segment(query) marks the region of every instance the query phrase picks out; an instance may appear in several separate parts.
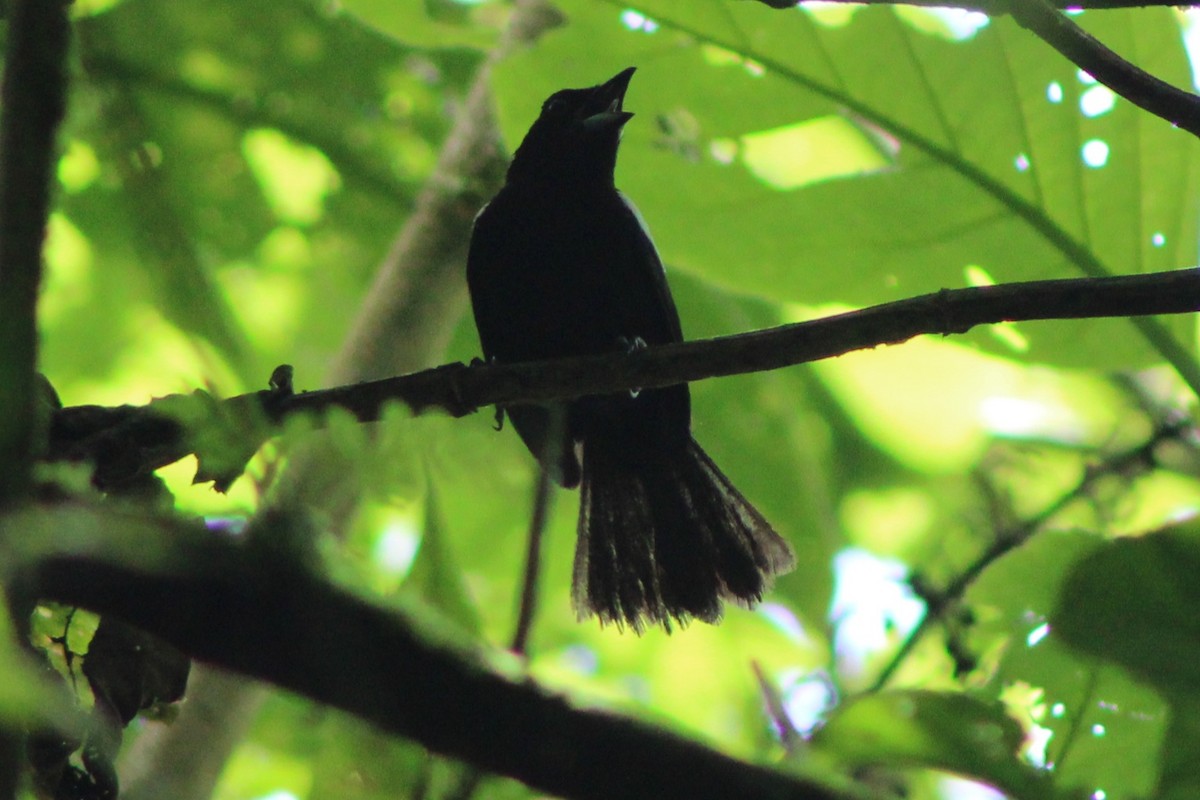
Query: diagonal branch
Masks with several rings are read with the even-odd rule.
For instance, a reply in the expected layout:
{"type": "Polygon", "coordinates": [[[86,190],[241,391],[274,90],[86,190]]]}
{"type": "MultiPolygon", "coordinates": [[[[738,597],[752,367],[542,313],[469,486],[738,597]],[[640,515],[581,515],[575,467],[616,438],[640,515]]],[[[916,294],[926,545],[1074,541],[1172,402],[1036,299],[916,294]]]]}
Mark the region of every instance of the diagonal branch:
{"type": "MultiPolygon", "coordinates": [[[[565,798],[726,800],[738,796],[830,800],[845,796],[815,782],[737,760],[671,732],[609,712],[574,708],[520,674],[503,674],[483,661],[480,653],[459,643],[440,621],[373,605],[332,585],[269,545],[255,546],[256,539],[289,532],[250,533],[236,541],[217,536],[202,527],[77,506],[31,509],[6,521],[32,534],[16,565],[35,580],[39,595],[113,615],[159,636],[195,658],[252,676],[353,714],[391,733],[416,740],[434,751],[522,781],[542,791],[565,798]],[[38,542],[56,544],[36,551],[38,542]]],[[[288,524],[278,517],[263,524],[288,524]]]]}
{"type": "Polygon", "coordinates": [[[1114,454],[1098,464],[1090,465],[1075,486],[1062,494],[1030,518],[996,533],[991,544],[941,590],[920,592],[926,601],[927,611],[918,624],[908,634],[868,689],[868,693],[882,691],[909,657],[925,633],[944,618],[944,612],[960,603],[969,589],[988,567],[1029,540],[1065,509],[1091,492],[1101,478],[1117,474],[1123,474],[1136,467],[1152,466],[1155,449],[1164,442],[1179,438],[1188,427],[1179,421],[1161,425],[1144,443],[1127,451],[1114,454]]]}
{"type": "Polygon", "coordinates": [[[1061,13],[1046,0],[1010,0],[1012,17],[1023,27],[1032,32],[1077,66],[1130,102],[1188,132],[1200,137],[1200,97],[1169,84],[1122,58],[1061,13]]]}

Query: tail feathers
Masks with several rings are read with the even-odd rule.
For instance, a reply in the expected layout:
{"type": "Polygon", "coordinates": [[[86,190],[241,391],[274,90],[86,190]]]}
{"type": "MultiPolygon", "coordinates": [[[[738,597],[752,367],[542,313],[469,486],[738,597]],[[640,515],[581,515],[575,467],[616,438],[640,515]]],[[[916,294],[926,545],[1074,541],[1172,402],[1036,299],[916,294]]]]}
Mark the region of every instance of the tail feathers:
{"type": "Polygon", "coordinates": [[[626,448],[593,439],[584,445],[581,510],[574,579],[574,603],[581,616],[594,613],[604,622],[627,625],[639,632],[648,624],[687,624],[692,618],[714,623],[721,617],[723,598],[747,606],[761,599],[773,576],[794,567],[793,550],[737,490],[693,439],[683,450],[667,455],[638,453],[636,458],[626,448]]]}

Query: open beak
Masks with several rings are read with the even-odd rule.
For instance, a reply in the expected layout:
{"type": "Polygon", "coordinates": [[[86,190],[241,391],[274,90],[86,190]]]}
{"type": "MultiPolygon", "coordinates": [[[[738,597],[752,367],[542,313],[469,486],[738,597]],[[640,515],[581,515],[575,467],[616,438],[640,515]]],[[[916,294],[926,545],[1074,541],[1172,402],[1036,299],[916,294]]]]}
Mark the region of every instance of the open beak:
{"type": "Polygon", "coordinates": [[[595,110],[582,121],[586,128],[621,128],[634,114],[623,111],[623,101],[630,81],[637,68],[629,67],[622,71],[606,82],[592,89],[594,95],[588,107],[595,110]]]}

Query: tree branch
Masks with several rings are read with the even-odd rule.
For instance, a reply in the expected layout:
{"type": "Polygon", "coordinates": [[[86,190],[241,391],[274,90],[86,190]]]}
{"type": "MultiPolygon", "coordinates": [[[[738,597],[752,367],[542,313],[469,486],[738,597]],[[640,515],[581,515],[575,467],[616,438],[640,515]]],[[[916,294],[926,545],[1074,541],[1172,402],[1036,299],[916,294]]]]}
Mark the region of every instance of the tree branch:
{"type": "Polygon", "coordinates": [[[282,415],[335,405],[348,409],[363,421],[376,421],[385,400],[401,399],[417,412],[437,406],[458,417],[484,406],[549,401],[642,388],[656,388],[711,378],[777,369],[904,341],[925,334],[949,335],[965,333],[977,325],[1005,322],[1192,313],[1200,310],[1200,269],[1128,276],[1053,280],[947,290],[823,318],[760,331],[604,355],[511,365],[478,365],[469,368],[453,364],[402,377],[297,395],[282,405],[282,415]]]}
{"type": "MultiPolygon", "coordinates": [[[[33,464],[46,419],[38,417],[36,373],[37,349],[37,298],[42,272],[41,248],[48,217],[55,136],[65,110],[69,37],[66,3],[61,0],[16,0],[8,5],[3,85],[0,89],[0,410],[0,509],[11,508],[26,500],[32,482],[33,464]]],[[[17,796],[25,753],[25,738],[8,720],[0,728],[0,800],[17,796]]],[[[10,607],[0,607],[0,614],[12,614],[16,639],[27,629],[25,599],[10,585],[5,588],[10,607]]],[[[0,541],[23,534],[0,525],[0,541]]]]}
{"type": "Polygon", "coordinates": [[[813,782],[740,761],[670,732],[605,711],[573,709],[563,698],[546,693],[523,675],[504,675],[485,664],[479,653],[451,640],[441,622],[378,607],[335,587],[270,547],[256,548],[254,530],[235,542],[199,527],[79,506],[30,509],[7,520],[31,534],[27,547],[8,563],[34,577],[40,595],[120,618],[166,640],[193,657],[267,681],[366,720],[388,732],[416,740],[432,750],[517,779],[546,793],[583,800],[684,798],[694,800],[758,797],[833,800],[843,795],[813,782]],[[37,552],[31,549],[52,541],[56,546],[37,552]]]}
{"type": "Polygon", "coordinates": [[[1200,136],[1200,97],[1169,84],[1122,58],[1088,33],[1045,0],[1010,0],[1012,17],[1023,27],[1032,32],[1077,66],[1122,97],[1143,109],[1196,136],[1200,136]]]}
{"type": "MultiPolygon", "coordinates": [[[[610,354],[522,364],[465,366],[458,362],[404,376],[293,395],[264,391],[227,399],[216,409],[223,420],[253,419],[257,413],[276,423],[295,413],[324,411],[334,405],[348,410],[363,422],[376,421],[388,401],[402,401],[417,413],[433,407],[461,417],[483,406],[548,401],[641,388],[653,388],[716,377],[775,369],[887,344],[896,344],[922,334],[962,334],[977,325],[1021,321],[1190,313],[1200,310],[1200,270],[1191,269],[1143,275],[1040,281],[942,291],[811,321],[750,333],[610,354]]],[[[102,483],[121,480],[166,465],[195,451],[183,427],[155,404],[143,407],[76,406],[57,411],[51,429],[50,458],[94,461],[102,483]]]]}
{"type": "Polygon", "coordinates": [[[36,432],[35,415],[36,305],[42,269],[41,248],[48,217],[55,134],[66,104],[66,60],[69,43],[66,3],[61,0],[15,0],[11,3],[0,110],[0,408],[5,409],[0,425],[0,505],[24,494],[29,484],[36,432]]]}

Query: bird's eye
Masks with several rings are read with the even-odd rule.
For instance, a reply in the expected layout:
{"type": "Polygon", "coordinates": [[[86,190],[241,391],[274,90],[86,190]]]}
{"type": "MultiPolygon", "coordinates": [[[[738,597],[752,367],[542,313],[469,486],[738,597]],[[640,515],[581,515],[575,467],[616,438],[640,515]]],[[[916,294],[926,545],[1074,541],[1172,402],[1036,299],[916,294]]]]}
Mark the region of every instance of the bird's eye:
{"type": "Polygon", "coordinates": [[[554,95],[547,99],[543,105],[542,110],[543,114],[560,114],[564,112],[567,106],[566,99],[561,93],[554,95]]]}

